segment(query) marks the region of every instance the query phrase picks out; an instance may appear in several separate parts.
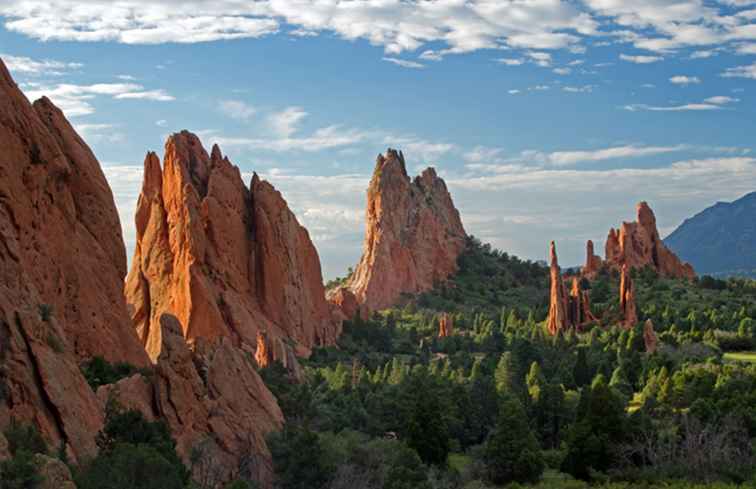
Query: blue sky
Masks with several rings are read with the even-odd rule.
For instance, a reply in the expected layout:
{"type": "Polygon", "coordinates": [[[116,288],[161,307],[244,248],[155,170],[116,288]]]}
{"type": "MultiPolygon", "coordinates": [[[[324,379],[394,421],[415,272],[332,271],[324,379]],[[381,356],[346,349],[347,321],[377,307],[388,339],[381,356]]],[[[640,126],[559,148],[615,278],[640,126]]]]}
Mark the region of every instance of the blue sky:
{"type": "Polygon", "coordinates": [[[376,155],[390,146],[403,149],[412,173],[433,164],[447,181],[467,230],[500,248],[526,258],[544,259],[549,239],[556,239],[562,264],[582,263],[585,239],[595,239],[600,250],[609,227],[633,218],[635,202],[648,200],[665,235],[685,218],[719,200],[732,200],[756,187],[756,161],[752,153],[756,122],[756,1],[616,0],[557,1],[553,0],[401,2],[397,0],[295,2],[287,0],[234,1],[123,0],[113,5],[105,0],[3,0],[0,4],[0,54],[29,98],[47,95],[64,110],[103,164],[116,198],[129,251],[133,245],[133,211],[141,180],[141,163],[147,150],[160,150],[167,135],[185,128],[199,133],[208,149],[214,141],[247,176],[256,170],[280,189],[317,244],[327,278],[343,272],[361,253],[365,192],[376,155]]]}

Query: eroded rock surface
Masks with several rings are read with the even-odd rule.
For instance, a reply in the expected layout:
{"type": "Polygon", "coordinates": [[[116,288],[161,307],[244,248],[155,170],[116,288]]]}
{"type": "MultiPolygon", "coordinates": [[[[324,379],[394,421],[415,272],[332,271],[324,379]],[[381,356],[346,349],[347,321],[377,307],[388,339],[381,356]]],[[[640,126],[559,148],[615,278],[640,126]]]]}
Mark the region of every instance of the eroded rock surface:
{"type": "Polygon", "coordinates": [[[605,246],[605,261],[608,266],[620,271],[625,265],[631,268],[639,268],[650,267],[663,277],[686,278],[691,279],[695,277],[695,272],[690,264],[684,263],[671,251],[667,248],[659,236],[654,213],[646,202],[641,202],[636,206],[637,218],[635,222],[623,222],[619,229],[610,229],[605,246]]]}
{"type": "Polygon", "coordinates": [[[439,317],[439,330],[438,337],[440,338],[452,336],[453,332],[453,320],[452,316],[448,313],[444,312],[439,317]]]}
{"type": "Polygon", "coordinates": [[[157,155],[151,153],[146,156],[143,186],[136,212],[137,243],[132,267],[126,282],[126,296],[141,339],[153,361],[160,355],[161,339],[160,317],[166,312],[175,315],[182,326],[184,336],[191,345],[198,339],[229,338],[234,345],[254,350],[259,330],[269,337],[292,340],[298,354],[306,354],[316,345],[332,344],[340,332],[340,321],[334,318],[325,297],[319,258],[306,230],[300,226],[281,195],[268,183],[253,175],[250,189],[244,186],[239,169],[230,163],[216,145],[209,156],[195,135],[185,131],[171,136],[166,143],[162,170],[157,155]]]}
{"type": "Polygon", "coordinates": [[[457,270],[457,259],[465,246],[466,234],[458,212],[453,203],[445,183],[432,168],[428,168],[411,180],[407,173],[403,153],[390,149],[383,155],[379,155],[367,193],[366,230],[362,257],[346,286],[354,295],[358,304],[363,305],[370,312],[394,305],[402,294],[414,294],[429,290],[446,279],[457,270]]]}
{"type": "Polygon", "coordinates": [[[126,270],[125,249],[113,197],[97,160],[60,111],[46,97],[30,105],[0,61],[0,239],[0,380],[4,387],[4,395],[0,401],[0,430],[12,419],[35,424],[51,446],[65,446],[71,461],[93,455],[96,450],[95,437],[104,422],[99,402],[80,372],[79,363],[98,354],[111,362],[124,361],[137,366],[149,365],[148,359],[134,332],[122,293],[123,281],[126,270]]]}

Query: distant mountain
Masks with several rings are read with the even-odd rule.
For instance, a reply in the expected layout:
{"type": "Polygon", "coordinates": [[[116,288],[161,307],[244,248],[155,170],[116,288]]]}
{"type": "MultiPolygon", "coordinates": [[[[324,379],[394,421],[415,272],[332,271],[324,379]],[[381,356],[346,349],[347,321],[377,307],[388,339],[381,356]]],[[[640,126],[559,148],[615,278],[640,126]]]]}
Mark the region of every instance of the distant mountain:
{"type": "Polygon", "coordinates": [[[685,221],[664,240],[665,244],[675,252],[682,259],[692,264],[699,275],[732,276],[736,275],[756,277],[756,192],[752,192],[731,203],[719,202],[685,221]]]}

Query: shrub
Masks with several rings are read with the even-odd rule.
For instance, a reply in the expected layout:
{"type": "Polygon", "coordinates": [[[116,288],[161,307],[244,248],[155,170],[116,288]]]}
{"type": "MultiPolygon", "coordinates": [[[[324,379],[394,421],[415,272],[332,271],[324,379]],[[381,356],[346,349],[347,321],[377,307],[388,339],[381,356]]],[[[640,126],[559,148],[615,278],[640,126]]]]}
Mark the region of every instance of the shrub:
{"type": "Polygon", "coordinates": [[[9,426],[5,432],[5,436],[8,442],[8,447],[12,457],[0,463],[0,487],[4,489],[35,489],[43,480],[33,456],[38,453],[46,454],[47,450],[45,442],[36,427],[29,425],[24,425],[12,420],[9,426]]]}
{"type": "Polygon", "coordinates": [[[181,471],[177,466],[166,459],[157,449],[145,444],[134,445],[129,443],[123,443],[116,445],[112,450],[102,452],[87,468],[83,474],[76,480],[78,489],[182,489],[185,483],[181,471]]]}
{"type": "Polygon", "coordinates": [[[132,375],[139,370],[135,367],[127,363],[123,362],[112,364],[108,362],[100,356],[96,356],[81,365],[80,368],[85,378],[94,391],[100,386],[114,383],[122,379],[132,375]]]}

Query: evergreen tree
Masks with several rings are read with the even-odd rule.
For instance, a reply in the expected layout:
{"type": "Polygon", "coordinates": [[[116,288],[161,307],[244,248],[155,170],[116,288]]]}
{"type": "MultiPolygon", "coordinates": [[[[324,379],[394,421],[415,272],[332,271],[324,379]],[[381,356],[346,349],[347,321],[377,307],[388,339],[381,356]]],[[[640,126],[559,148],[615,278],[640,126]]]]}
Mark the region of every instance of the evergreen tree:
{"type": "Polygon", "coordinates": [[[544,469],[544,463],[536,437],[530,429],[525,411],[519,400],[513,394],[504,394],[496,424],[484,447],[484,460],[487,477],[491,483],[501,485],[513,482],[529,483],[538,481],[544,469]]]}
{"type": "Polygon", "coordinates": [[[586,349],[581,347],[577,349],[577,357],[573,372],[573,376],[576,386],[580,388],[588,384],[592,378],[592,374],[587,359],[586,349]]]}

